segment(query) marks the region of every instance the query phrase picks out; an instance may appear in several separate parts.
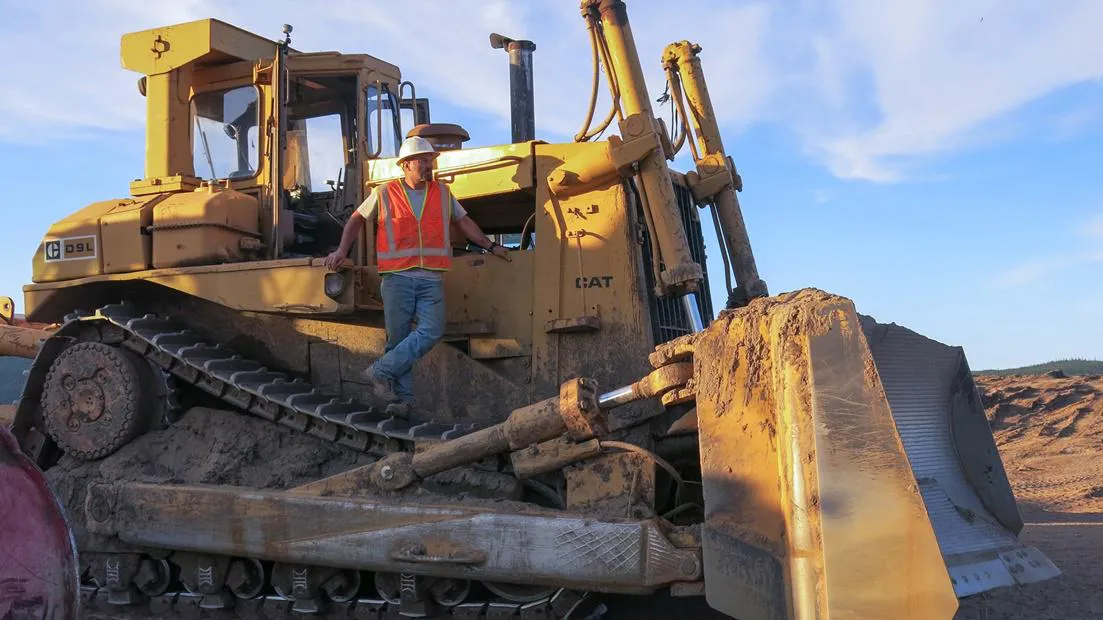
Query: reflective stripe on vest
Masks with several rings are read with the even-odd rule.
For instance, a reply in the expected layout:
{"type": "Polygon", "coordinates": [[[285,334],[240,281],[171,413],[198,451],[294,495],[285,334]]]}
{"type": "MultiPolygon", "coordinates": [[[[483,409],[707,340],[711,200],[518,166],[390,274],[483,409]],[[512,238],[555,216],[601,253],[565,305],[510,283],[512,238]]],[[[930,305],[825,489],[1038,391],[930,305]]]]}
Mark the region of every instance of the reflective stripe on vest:
{"type": "Polygon", "coordinates": [[[450,226],[452,197],[447,186],[435,180],[426,184],[420,219],[415,216],[402,180],[394,180],[375,190],[380,192],[377,210],[379,221],[376,230],[376,244],[378,268],[379,273],[395,272],[415,268],[443,271],[450,269],[451,259],[450,226]]]}

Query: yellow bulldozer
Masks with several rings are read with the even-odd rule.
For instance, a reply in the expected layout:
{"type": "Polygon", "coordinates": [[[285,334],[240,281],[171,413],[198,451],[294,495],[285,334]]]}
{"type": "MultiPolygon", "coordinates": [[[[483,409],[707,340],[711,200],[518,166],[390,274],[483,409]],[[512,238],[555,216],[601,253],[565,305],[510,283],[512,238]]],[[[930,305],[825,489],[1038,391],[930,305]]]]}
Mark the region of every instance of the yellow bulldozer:
{"type": "Polygon", "coordinates": [[[724,149],[696,44],[673,42],[660,55],[674,127],[657,116],[622,0],[582,0],[594,76],[586,117],[573,141],[555,144],[535,138],[532,42],[491,34],[490,45],[509,54],[512,142],[471,148],[462,125],[432,120],[428,88],[404,80],[398,66],[365,54],[306,52],[292,48],[289,27],[274,41],[211,18],[123,35],[121,64],[137,73],[148,112],[145,171],[123,198],[95,202],[49,226],[33,259],[33,282],[24,287],[25,325],[5,310],[0,353],[33,358],[9,428],[0,431],[0,488],[7,507],[0,545],[0,617],[513,618],[685,617],[692,608],[745,620],[855,618],[950,619],[963,599],[1059,575],[1044,553],[1019,543],[1020,516],[963,351],[864,315],[846,298],[811,288],[772,296],[759,276],[738,200],[743,181],[724,149]],[[389,415],[360,374],[387,346],[371,226],[338,269],[324,265],[350,215],[372,189],[402,175],[395,163],[399,142],[420,135],[440,151],[433,168],[483,230],[511,250],[508,263],[457,240],[445,279],[446,335],[415,367],[416,403],[406,418],[389,415]],[[703,229],[715,228],[724,275],[707,274],[703,229]],[[695,168],[682,174],[669,166],[688,145],[695,168]],[[712,287],[724,285],[728,303],[713,309],[712,287]]]}

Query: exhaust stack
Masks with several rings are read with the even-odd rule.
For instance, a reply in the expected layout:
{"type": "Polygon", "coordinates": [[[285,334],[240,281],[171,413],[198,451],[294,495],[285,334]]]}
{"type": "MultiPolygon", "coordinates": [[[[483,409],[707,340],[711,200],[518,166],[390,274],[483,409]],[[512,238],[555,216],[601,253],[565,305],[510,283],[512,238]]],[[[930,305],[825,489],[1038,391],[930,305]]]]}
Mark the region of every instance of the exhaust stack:
{"type": "Polygon", "coordinates": [[[511,124],[513,144],[535,139],[533,70],[532,53],[536,48],[535,44],[528,40],[514,40],[493,32],[490,36],[491,47],[495,49],[505,49],[509,55],[510,69],[511,124]]]}

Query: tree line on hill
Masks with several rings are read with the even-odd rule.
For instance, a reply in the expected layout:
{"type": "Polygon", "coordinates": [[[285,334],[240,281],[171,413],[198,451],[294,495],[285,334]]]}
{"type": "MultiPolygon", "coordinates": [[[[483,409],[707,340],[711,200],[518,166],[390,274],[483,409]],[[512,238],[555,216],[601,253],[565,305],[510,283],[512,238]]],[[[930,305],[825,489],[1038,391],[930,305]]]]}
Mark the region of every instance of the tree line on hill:
{"type": "Polygon", "coordinates": [[[975,375],[995,375],[999,376],[1014,375],[1040,375],[1058,372],[1068,376],[1075,375],[1103,375],[1103,361],[1075,358],[1070,359],[1058,360],[1016,368],[983,370],[974,372],[975,375]]]}

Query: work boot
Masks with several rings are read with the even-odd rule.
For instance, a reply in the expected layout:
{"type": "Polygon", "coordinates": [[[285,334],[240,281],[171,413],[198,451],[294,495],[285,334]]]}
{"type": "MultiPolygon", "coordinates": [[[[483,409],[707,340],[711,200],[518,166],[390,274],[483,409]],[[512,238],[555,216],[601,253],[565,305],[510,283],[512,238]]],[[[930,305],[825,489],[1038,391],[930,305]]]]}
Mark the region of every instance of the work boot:
{"type": "Polygon", "coordinates": [[[399,400],[401,401],[389,403],[385,409],[385,413],[399,418],[406,419],[408,418],[412,407],[410,403],[399,400]]]}
{"type": "Polygon", "coordinates": [[[369,367],[362,372],[365,379],[372,388],[374,394],[379,398],[389,403],[400,400],[394,391],[392,381],[377,374],[373,368],[369,367]]]}

